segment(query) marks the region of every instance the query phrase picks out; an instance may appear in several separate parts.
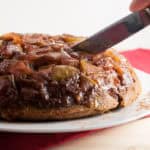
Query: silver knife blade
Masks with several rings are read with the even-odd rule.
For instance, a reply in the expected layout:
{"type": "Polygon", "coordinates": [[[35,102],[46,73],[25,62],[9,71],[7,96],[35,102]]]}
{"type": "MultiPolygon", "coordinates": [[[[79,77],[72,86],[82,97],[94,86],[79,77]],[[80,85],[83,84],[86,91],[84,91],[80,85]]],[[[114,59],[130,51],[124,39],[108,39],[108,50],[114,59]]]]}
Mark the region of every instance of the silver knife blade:
{"type": "Polygon", "coordinates": [[[131,13],[131,14],[116,22],[109,26],[98,32],[92,36],[79,43],[78,43],[72,47],[73,50],[78,51],[86,51],[92,53],[97,53],[103,51],[104,51],[132,35],[144,28],[150,24],[150,8],[146,8],[145,10],[142,10],[138,12],[131,13]]]}

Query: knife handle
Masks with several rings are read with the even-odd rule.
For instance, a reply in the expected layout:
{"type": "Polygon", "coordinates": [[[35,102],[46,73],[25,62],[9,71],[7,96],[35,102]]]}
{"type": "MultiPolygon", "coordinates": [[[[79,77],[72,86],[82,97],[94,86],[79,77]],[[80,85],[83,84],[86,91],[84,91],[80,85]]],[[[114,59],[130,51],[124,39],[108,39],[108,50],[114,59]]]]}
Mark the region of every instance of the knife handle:
{"type": "Polygon", "coordinates": [[[147,8],[141,11],[139,11],[139,14],[142,20],[143,20],[143,24],[146,26],[150,24],[150,8],[147,8]]]}
{"type": "Polygon", "coordinates": [[[120,24],[124,23],[122,24],[126,25],[127,28],[129,33],[131,33],[131,34],[136,32],[140,30],[141,29],[142,29],[146,26],[150,25],[150,8],[146,8],[146,9],[136,12],[135,12],[120,20],[120,24]]]}

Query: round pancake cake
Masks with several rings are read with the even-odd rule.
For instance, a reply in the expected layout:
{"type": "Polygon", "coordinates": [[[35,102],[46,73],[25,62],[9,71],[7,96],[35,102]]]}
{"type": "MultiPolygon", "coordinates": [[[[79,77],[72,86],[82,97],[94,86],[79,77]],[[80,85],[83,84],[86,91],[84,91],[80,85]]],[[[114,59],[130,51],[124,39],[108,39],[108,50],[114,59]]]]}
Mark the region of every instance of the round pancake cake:
{"type": "Polygon", "coordinates": [[[29,120],[33,121],[52,120],[61,120],[77,118],[99,114],[115,109],[126,106],[132,103],[137,97],[140,94],[141,88],[139,81],[132,67],[125,58],[114,50],[106,50],[105,52],[97,54],[92,54],[79,51],[73,51],[72,46],[85,38],[68,35],[63,35],[53,36],[42,34],[27,34],[9,33],[4,35],[0,36],[0,117],[6,120],[29,120]]]}

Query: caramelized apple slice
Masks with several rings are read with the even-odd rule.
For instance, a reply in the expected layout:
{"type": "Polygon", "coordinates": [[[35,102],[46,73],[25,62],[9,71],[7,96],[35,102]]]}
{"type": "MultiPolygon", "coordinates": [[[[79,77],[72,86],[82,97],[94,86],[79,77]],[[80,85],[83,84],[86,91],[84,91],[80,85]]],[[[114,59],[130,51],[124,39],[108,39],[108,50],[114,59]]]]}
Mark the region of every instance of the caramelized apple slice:
{"type": "Polygon", "coordinates": [[[73,76],[79,73],[79,70],[74,67],[65,65],[57,65],[53,67],[52,70],[52,79],[54,80],[61,81],[59,80],[64,80],[73,76]]]}

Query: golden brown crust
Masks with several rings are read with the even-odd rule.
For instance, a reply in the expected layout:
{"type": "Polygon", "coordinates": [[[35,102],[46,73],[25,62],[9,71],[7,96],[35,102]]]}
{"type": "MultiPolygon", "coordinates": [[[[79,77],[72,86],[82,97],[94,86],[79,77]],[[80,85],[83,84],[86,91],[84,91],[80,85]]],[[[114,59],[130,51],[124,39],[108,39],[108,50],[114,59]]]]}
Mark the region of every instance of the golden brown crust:
{"type": "Polygon", "coordinates": [[[127,89],[126,93],[122,95],[123,97],[123,101],[121,101],[120,106],[123,107],[124,107],[131,104],[132,102],[136,100],[136,99],[140,94],[142,90],[140,81],[139,80],[136,74],[133,70],[134,69],[130,68],[131,73],[134,80],[135,81],[134,84],[133,84],[127,88],[127,89]]]}

